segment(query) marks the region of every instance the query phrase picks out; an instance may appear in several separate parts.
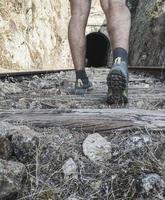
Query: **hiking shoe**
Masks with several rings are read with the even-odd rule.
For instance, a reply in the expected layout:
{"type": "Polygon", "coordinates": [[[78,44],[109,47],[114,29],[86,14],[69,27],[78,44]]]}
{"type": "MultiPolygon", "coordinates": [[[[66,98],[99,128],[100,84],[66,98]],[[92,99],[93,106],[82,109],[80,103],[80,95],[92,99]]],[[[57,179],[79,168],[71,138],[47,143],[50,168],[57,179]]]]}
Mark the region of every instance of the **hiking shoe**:
{"type": "Polygon", "coordinates": [[[112,67],[112,68],[109,73],[107,77],[108,92],[107,99],[107,103],[111,105],[112,104],[120,104],[124,103],[124,104],[128,103],[128,67],[126,62],[122,61],[119,63],[115,63],[112,67]]]}
{"type": "Polygon", "coordinates": [[[88,80],[84,81],[80,80],[82,79],[77,79],[75,83],[75,87],[68,92],[71,94],[79,95],[83,96],[89,91],[93,89],[93,85],[91,81],[88,80]]]}

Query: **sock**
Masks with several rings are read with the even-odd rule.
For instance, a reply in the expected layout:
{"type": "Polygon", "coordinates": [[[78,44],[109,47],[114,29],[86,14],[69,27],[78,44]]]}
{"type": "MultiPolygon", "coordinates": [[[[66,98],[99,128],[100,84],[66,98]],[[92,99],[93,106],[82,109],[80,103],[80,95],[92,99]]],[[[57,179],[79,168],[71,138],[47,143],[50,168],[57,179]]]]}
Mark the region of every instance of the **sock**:
{"type": "Polygon", "coordinates": [[[85,69],[81,70],[76,70],[76,77],[77,81],[79,79],[81,79],[83,83],[84,84],[88,83],[88,80],[89,82],[85,69]]]}
{"type": "Polygon", "coordinates": [[[126,50],[122,48],[118,47],[120,48],[115,48],[113,51],[113,63],[116,63],[122,61],[126,61],[124,62],[128,63],[128,54],[126,50]]]}

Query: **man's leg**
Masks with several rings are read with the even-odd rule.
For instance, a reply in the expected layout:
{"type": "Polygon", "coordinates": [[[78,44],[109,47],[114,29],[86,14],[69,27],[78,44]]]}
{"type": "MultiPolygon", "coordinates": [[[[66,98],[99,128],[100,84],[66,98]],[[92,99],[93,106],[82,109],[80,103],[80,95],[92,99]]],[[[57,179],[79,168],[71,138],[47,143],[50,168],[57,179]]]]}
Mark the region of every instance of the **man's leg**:
{"type": "Polygon", "coordinates": [[[102,7],[107,19],[108,30],[110,35],[112,46],[113,50],[120,47],[121,48],[125,49],[128,53],[129,45],[129,37],[131,21],[130,11],[126,5],[126,0],[100,0],[101,2],[102,7]]]}
{"type": "Polygon", "coordinates": [[[107,78],[108,90],[108,97],[107,99],[108,103],[115,103],[115,101],[124,102],[125,104],[128,100],[127,99],[128,69],[127,65],[128,61],[129,37],[131,21],[131,18],[129,10],[127,6],[126,5],[126,0],[100,0],[103,9],[107,19],[108,30],[110,35],[112,45],[114,62],[111,70],[107,78]]]}
{"type": "Polygon", "coordinates": [[[91,6],[91,0],[70,0],[71,8],[71,17],[69,25],[68,33],[68,37],[71,51],[73,62],[76,72],[76,77],[77,81],[79,78],[83,83],[85,85],[83,86],[88,88],[89,84],[88,78],[85,71],[85,66],[86,42],[85,31],[89,14],[91,6]]]}

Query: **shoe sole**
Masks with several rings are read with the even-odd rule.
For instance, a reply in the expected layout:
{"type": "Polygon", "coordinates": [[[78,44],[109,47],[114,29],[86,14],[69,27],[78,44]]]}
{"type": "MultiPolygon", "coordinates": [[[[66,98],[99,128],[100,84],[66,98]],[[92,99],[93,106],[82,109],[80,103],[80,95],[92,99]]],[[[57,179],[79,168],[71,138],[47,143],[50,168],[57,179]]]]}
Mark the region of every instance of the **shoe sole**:
{"type": "Polygon", "coordinates": [[[111,91],[111,95],[107,97],[107,103],[110,104],[120,104],[124,103],[124,104],[128,103],[128,99],[126,94],[124,95],[125,92],[127,88],[127,82],[126,78],[122,73],[121,71],[117,70],[114,69],[113,71],[108,74],[107,79],[108,91],[111,91]]]}
{"type": "Polygon", "coordinates": [[[93,86],[91,86],[87,88],[80,88],[82,87],[71,89],[69,92],[69,94],[74,95],[78,95],[83,96],[89,91],[93,90],[93,86]]]}

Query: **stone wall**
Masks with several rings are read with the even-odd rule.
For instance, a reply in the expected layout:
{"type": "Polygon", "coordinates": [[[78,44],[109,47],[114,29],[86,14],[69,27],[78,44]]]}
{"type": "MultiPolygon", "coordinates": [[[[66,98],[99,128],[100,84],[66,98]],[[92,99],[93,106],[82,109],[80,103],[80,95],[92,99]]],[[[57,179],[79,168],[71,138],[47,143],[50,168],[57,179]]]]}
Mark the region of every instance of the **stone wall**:
{"type": "Polygon", "coordinates": [[[165,1],[163,0],[142,0],[144,1],[139,1],[136,5],[132,13],[132,25],[130,39],[130,57],[129,55],[130,64],[134,66],[152,66],[156,67],[158,66],[164,68],[165,64],[165,1]]]}
{"type": "Polygon", "coordinates": [[[57,68],[62,67],[66,67],[68,64],[70,59],[69,54],[69,50],[67,40],[67,25],[69,17],[69,5],[67,1],[66,2],[57,0],[28,0],[24,1],[20,0],[1,0],[0,5],[0,65],[2,69],[9,70],[14,70],[18,71],[23,70],[36,70],[57,68]]]}
{"type": "MultiPolygon", "coordinates": [[[[11,71],[20,71],[43,70],[47,70],[63,68],[68,68],[72,67],[72,63],[69,48],[67,37],[67,29],[69,18],[70,18],[69,1],[55,0],[1,0],[0,3],[0,72],[11,71]]],[[[93,2],[91,15],[87,29],[88,33],[92,31],[97,30],[101,24],[104,18],[100,11],[99,0],[93,2]]]]}

